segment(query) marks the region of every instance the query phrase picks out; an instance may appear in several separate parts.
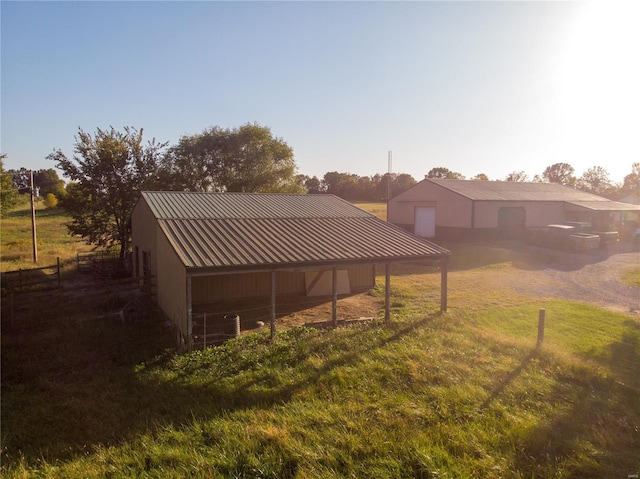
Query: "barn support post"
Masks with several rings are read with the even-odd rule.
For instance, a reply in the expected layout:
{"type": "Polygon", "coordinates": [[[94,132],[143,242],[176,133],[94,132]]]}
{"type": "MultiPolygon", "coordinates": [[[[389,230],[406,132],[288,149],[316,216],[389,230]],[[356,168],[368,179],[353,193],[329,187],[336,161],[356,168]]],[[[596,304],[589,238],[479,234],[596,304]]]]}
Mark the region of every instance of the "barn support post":
{"type": "Polygon", "coordinates": [[[186,347],[188,351],[192,351],[192,334],[193,330],[192,311],[192,280],[191,276],[187,276],[186,281],[186,289],[187,323],[187,330],[186,347]]]}
{"type": "Polygon", "coordinates": [[[335,265],[332,269],[332,326],[335,327],[337,326],[337,309],[338,287],[337,268],[335,265]]]}
{"type": "Polygon", "coordinates": [[[276,330],[275,322],[276,318],[276,275],[275,271],[271,271],[271,307],[270,330],[270,339],[272,340],[275,338],[276,330]]]}
{"type": "Polygon", "coordinates": [[[391,279],[390,281],[391,275],[391,263],[385,263],[385,317],[384,315],[385,321],[390,321],[390,295],[391,279]]]}
{"type": "Polygon", "coordinates": [[[441,280],[441,298],[440,313],[447,313],[447,294],[448,286],[447,282],[448,268],[448,259],[449,258],[445,257],[440,260],[441,280]]]}

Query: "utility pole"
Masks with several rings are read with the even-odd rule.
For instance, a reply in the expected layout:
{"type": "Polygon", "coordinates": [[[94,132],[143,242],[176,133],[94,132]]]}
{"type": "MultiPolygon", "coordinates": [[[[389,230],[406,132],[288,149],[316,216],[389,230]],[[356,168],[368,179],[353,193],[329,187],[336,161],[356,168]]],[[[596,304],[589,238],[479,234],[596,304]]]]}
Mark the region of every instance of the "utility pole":
{"type": "Polygon", "coordinates": [[[388,167],[387,188],[387,200],[388,202],[391,196],[391,185],[392,163],[392,152],[390,149],[388,152],[388,167]]]}
{"type": "Polygon", "coordinates": [[[35,202],[34,200],[35,192],[33,176],[33,169],[30,172],[30,195],[31,207],[32,229],[33,256],[34,263],[37,263],[37,248],[36,233],[35,210],[35,202]]]}

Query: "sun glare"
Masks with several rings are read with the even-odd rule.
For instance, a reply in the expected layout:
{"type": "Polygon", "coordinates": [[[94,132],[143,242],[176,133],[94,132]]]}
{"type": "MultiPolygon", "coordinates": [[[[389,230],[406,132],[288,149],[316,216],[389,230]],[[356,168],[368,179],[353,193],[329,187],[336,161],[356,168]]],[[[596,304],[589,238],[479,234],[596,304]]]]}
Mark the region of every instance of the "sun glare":
{"type": "Polygon", "coordinates": [[[583,9],[569,30],[566,54],[561,70],[560,104],[564,125],[566,155],[570,158],[591,159],[591,166],[602,165],[614,176],[628,172],[632,161],[640,161],[640,29],[640,2],[615,2],[590,2],[582,5],[583,9]]]}

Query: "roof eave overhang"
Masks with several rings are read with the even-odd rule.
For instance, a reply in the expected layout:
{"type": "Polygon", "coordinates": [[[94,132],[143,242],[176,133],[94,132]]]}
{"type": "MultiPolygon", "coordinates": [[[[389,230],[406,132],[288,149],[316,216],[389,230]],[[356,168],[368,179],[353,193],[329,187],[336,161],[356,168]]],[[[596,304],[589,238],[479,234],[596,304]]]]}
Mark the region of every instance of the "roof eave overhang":
{"type": "Polygon", "coordinates": [[[198,276],[208,276],[228,274],[245,274],[250,273],[287,271],[291,272],[300,271],[311,271],[326,268],[330,268],[343,266],[392,263],[425,261],[437,263],[445,259],[448,259],[451,253],[447,251],[442,253],[411,256],[366,258],[346,260],[332,260],[294,263],[224,266],[186,267],[186,274],[191,277],[198,276]]]}
{"type": "Polygon", "coordinates": [[[596,207],[580,202],[573,202],[567,201],[565,204],[565,210],[570,211],[613,212],[640,212],[640,206],[629,204],[628,206],[617,202],[602,202],[603,204],[596,207]]]}

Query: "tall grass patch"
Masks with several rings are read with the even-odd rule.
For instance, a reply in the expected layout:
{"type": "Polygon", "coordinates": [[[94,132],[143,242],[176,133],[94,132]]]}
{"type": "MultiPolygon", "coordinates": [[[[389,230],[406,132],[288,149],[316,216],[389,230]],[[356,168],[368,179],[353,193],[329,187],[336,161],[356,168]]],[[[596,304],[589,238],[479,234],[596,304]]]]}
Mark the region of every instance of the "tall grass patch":
{"type": "Polygon", "coordinates": [[[56,261],[59,257],[63,265],[70,265],[74,264],[78,250],[89,249],[81,239],[70,235],[66,224],[70,222],[70,218],[59,208],[44,208],[43,202],[38,202],[36,208],[36,241],[38,256],[37,265],[33,260],[33,248],[31,218],[31,210],[29,205],[23,205],[10,212],[0,220],[1,232],[0,240],[1,260],[0,267],[3,272],[56,264],[56,261]]]}

